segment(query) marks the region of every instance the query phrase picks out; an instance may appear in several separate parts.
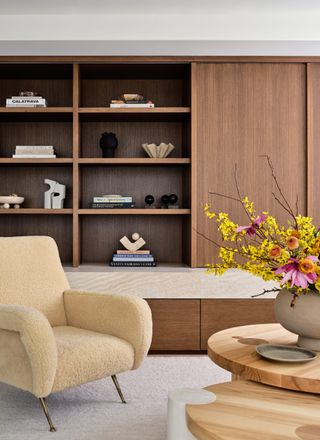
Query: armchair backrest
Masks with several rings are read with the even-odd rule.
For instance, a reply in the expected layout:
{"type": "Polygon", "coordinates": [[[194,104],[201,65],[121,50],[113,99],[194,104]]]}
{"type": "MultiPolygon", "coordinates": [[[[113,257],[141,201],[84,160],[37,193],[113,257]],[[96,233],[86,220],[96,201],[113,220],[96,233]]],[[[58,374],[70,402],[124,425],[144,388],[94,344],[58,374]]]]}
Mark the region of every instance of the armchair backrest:
{"type": "Polygon", "coordinates": [[[66,317],[64,309],[63,296],[63,292],[70,288],[60,261],[58,249],[55,242],[52,238],[44,236],[29,236],[25,237],[0,237],[0,304],[16,304],[34,307],[43,313],[48,319],[52,326],[62,325],[66,325],[66,317]]]}

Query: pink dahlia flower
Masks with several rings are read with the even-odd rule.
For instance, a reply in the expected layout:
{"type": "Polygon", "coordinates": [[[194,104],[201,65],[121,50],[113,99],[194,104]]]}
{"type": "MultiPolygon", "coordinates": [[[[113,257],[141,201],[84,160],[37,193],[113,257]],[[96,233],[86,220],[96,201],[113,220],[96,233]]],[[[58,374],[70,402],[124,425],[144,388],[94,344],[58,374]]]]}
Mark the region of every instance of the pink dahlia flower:
{"type": "MultiPolygon", "coordinates": [[[[280,275],[284,273],[284,275],[280,283],[282,285],[291,280],[291,287],[300,287],[304,289],[308,288],[308,284],[314,284],[317,278],[317,274],[315,272],[309,273],[304,273],[299,270],[299,260],[295,258],[290,258],[289,261],[291,262],[282,266],[275,270],[275,275],[280,275]]],[[[314,256],[309,256],[306,258],[314,262],[319,262],[318,257],[314,256]]]]}
{"type": "Polygon", "coordinates": [[[262,223],[266,220],[268,216],[264,214],[260,214],[249,226],[239,226],[235,231],[236,233],[244,231],[246,231],[246,235],[253,236],[260,225],[262,223]]]}

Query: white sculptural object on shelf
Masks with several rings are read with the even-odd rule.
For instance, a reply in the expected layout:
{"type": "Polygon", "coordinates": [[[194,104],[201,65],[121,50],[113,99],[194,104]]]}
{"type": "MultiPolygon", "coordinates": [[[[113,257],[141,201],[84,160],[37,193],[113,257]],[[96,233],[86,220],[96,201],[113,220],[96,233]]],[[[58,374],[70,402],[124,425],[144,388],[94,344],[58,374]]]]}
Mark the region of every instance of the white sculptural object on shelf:
{"type": "Polygon", "coordinates": [[[44,208],[47,209],[62,209],[63,207],[64,201],[66,194],[66,186],[56,181],[50,180],[51,179],[46,179],[45,178],[44,183],[49,185],[50,189],[44,193],[44,208]]]}
{"type": "Polygon", "coordinates": [[[129,251],[133,252],[137,251],[141,248],[146,244],[145,240],[141,237],[140,238],[140,234],[136,233],[136,232],[132,234],[132,240],[133,238],[134,242],[132,242],[125,236],[120,239],[121,244],[129,251]]]}
{"type": "Polygon", "coordinates": [[[142,144],[142,148],[143,148],[150,158],[165,158],[173,151],[175,147],[173,144],[169,143],[167,144],[162,142],[158,145],[154,144],[155,143],[150,144],[146,143],[142,144]]]}
{"type": "Polygon", "coordinates": [[[20,197],[16,194],[12,194],[8,196],[0,196],[0,208],[2,208],[9,209],[11,205],[12,206],[16,209],[20,208],[20,206],[24,201],[24,197],[20,197]]]}

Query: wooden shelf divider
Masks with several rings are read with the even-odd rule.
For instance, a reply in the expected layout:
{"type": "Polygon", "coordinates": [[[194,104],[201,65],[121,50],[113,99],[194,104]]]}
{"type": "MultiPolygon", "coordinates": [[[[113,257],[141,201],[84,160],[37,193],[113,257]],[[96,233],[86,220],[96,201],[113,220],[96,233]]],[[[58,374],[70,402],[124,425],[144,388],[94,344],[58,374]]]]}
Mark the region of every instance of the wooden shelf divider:
{"type": "Polygon", "coordinates": [[[168,114],[177,113],[190,113],[191,110],[190,107],[165,107],[143,108],[121,108],[99,107],[79,107],[79,113],[86,114],[99,114],[104,113],[121,114],[125,113],[134,114],[164,113],[170,113],[168,114]]]}
{"type": "Polygon", "coordinates": [[[79,158],[78,162],[80,166],[81,165],[188,165],[192,162],[190,158],[109,158],[79,158]]]}
{"type": "Polygon", "coordinates": [[[48,159],[34,158],[36,159],[28,158],[0,158],[0,164],[14,165],[18,164],[22,164],[29,165],[27,164],[35,165],[39,164],[39,165],[43,164],[49,165],[73,164],[73,159],[71,158],[60,158],[48,159]]]}
{"type": "Polygon", "coordinates": [[[11,208],[7,209],[1,208],[0,210],[0,214],[15,215],[31,214],[58,215],[73,214],[73,209],[56,209],[34,208],[17,208],[19,209],[11,208]]]}
{"type": "Polygon", "coordinates": [[[80,144],[80,129],[79,116],[80,94],[81,89],[79,64],[75,63],[73,66],[73,87],[72,91],[73,97],[73,165],[73,205],[74,209],[73,218],[73,234],[72,238],[73,266],[78,267],[81,261],[81,234],[78,211],[80,200],[80,190],[81,180],[78,163],[80,144]]]}
{"type": "Polygon", "coordinates": [[[88,209],[79,209],[79,214],[82,215],[189,215],[192,211],[189,209],[155,209],[141,208],[119,209],[94,209],[90,208],[88,209]]]}
{"type": "Polygon", "coordinates": [[[41,107],[37,108],[27,107],[0,107],[0,113],[72,113],[74,108],[70,107],[47,107],[43,108],[41,107]]]}

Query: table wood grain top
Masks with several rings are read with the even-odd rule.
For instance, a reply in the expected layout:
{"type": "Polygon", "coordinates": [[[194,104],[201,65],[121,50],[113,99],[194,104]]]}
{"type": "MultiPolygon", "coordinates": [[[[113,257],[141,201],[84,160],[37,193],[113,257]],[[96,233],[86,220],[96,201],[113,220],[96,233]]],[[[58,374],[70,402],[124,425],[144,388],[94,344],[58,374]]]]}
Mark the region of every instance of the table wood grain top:
{"type": "Polygon", "coordinates": [[[243,380],[215,385],[205,388],[216,395],[216,401],[210,404],[198,405],[186,405],[186,415],[188,428],[197,439],[202,440],[320,440],[320,425],[319,412],[320,396],[316,395],[286,390],[243,380]]]}
{"type": "Polygon", "coordinates": [[[287,389],[312,393],[320,394],[320,358],[319,353],[316,359],[306,363],[294,363],[276,362],[263,359],[260,355],[256,353],[256,345],[265,343],[296,346],[297,336],[287,331],[279,324],[260,324],[255,325],[236,327],[221,331],[212,335],[208,341],[208,355],[219,366],[245,379],[287,389]]]}

